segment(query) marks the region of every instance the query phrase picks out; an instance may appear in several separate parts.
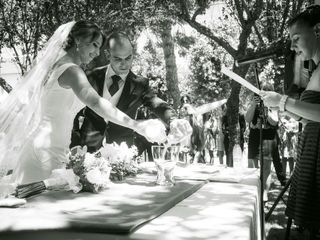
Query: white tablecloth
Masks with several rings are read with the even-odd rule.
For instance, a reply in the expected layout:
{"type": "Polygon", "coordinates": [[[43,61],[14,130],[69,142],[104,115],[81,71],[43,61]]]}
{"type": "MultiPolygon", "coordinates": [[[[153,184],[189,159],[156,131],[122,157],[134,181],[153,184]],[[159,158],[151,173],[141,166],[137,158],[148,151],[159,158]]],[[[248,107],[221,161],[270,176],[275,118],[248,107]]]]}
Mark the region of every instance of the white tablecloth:
{"type": "Polygon", "coordinates": [[[51,231],[17,232],[0,234],[0,239],[74,239],[79,239],[83,240],[88,239],[111,239],[115,240],[132,239],[169,239],[176,240],[215,239],[228,240],[261,239],[260,234],[260,219],[259,214],[260,210],[259,191],[259,181],[257,173],[250,169],[244,172],[242,180],[238,183],[210,182],[205,185],[195,193],[182,201],[165,213],[140,228],[130,235],[112,235],[106,234],[63,231],[51,231]]]}
{"type": "MultiPolygon", "coordinates": [[[[194,240],[201,239],[230,240],[252,240],[261,239],[260,232],[260,207],[259,180],[257,170],[247,169],[241,173],[243,174],[239,183],[210,182],[188,198],[184,200],[171,209],[138,230],[126,239],[152,239],[185,240],[190,239],[194,240]]],[[[233,171],[226,168],[226,175],[230,175],[233,171]]],[[[221,175],[224,174],[222,170],[221,175]]]]}

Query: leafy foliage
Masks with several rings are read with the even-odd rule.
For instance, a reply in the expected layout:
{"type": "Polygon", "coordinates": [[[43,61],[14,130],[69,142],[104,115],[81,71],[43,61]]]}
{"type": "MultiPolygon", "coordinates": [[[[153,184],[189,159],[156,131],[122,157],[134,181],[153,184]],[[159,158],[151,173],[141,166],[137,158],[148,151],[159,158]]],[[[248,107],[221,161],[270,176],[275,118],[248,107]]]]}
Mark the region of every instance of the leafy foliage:
{"type": "MultiPolygon", "coordinates": [[[[206,103],[229,95],[228,110],[231,142],[230,149],[236,136],[236,126],[239,107],[245,109],[246,103],[250,98],[248,90],[241,89],[240,85],[220,74],[221,63],[232,69],[238,74],[255,84],[255,79],[251,66],[235,66],[233,60],[249,56],[258,56],[262,53],[282,51],[287,38],[286,21],[313,0],[255,0],[251,1],[233,0],[222,1],[212,0],[129,0],[125,1],[111,0],[76,1],[64,0],[45,0],[33,1],[10,0],[0,2],[0,20],[3,24],[0,28],[0,45],[8,46],[16,51],[16,60],[24,72],[45,41],[60,24],[72,20],[87,19],[96,22],[108,33],[113,29],[123,30],[129,34],[135,42],[141,32],[147,29],[153,33],[158,41],[149,40],[143,50],[137,57],[135,63],[137,72],[149,78],[161,97],[178,99],[179,89],[183,92],[193,94],[197,100],[201,95],[206,103]],[[190,67],[190,76],[179,80],[179,87],[168,80],[177,81],[175,74],[175,64],[167,65],[173,59],[165,55],[162,50],[173,52],[177,46],[180,57],[185,57],[190,67]],[[185,23],[197,33],[188,35],[178,31],[167,43],[163,45],[165,29],[178,26],[185,27],[185,23]],[[23,56],[18,52],[18,48],[22,48],[23,56]],[[170,75],[166,76],[170,70],[170,75]]],[[[273,81],[276,90],[281,92],[284,69],[283,58],[259,63],[260,81],[273,81]]],[[[102,64],[107,60],[103,59],[102,64]]]]}
{"type": "MultiPolygon", "coordinates": [[[[224,98],[229,94],[230,90],[230,84],[227,78],[221,74],[221,70],[222,60],[227,58],[226,54],[221,47],[217,47],[215,43],[211,44],[203,39],[198,39],[201,40],[196,43],[190,51],[191,59],[190,68],[192,73],[190,77],[194,95],[197,96],[201,95],[204,102],[210,102],[215,101],[219,99],[224,98]]],[[[225,64],[226,60],[222,63],[225,64]]]]}
{"type": "MultiPolygon", "coordinates": [[[[286,37],[285,30],[285,24],[288,18],[300,10],[303,4],[303,0],[291,1],[257,0],[253,1],[229,0],[223,3],[218,1],[180,0],[175,2],[176,8],[172,11],[167,7],[167,11],[172,15],[187,23],[193,28],[221,47],[235,59],[240,59],[250,54],[258,57],[261,51],[274,51],[283,48],[286,37]],[[219,4],[224,6],[220,9],[221,14],[218,24],[201,20],[201,16],[212,8],[216,8],[219,4]]],[[[231,82],[231,92],[229,97],[227,114],[230,128],[230,142],[229,153],[232,153],[234,142],[237,137],[236,129],[239,107],[239,96],[241,88],[237,82],[231,82]]],[[[281,68],[266,65],[264,68],[269,71],[264,72],[265,78],[281,76],[281,68]]],[[[238,66],[232,65],[233,70],[241,76],[246,77],[249,67],[247,66],[238,66]]],[[[203,73],[197,74],[205,80],[208,74],[206,72],[206,65],[194,68],[202,69],[203,73]]],[[[162,1],[164,5],[168,1],[162,1]]],[[[232,160],[228,163],[232,166],[232,160]]],[[[202,57],[199,57],[200,62],[202,57]]]]}
{"type": "Polygon", "coordinates": [[[160,97],[165,100],[169,100],[168,90],[166,85],[165,76],[165,67],[163,59],[164,59],[163,53],[160,47],[160,43],[159,42],[152,33],[148,32],[146,33],[147,37],[146,43],[141,52],[137,53],[134,63],[134,72],[140,75],[147,77],[150,81],[150,85],[153,89],[158,95],[160,97]]]}
{"type": "Polygon", "coordinates": [[[46,41],[52,34],[57,27],[63,23],[73,20],[85,19],[96,23],[101,26],[108,33],[114,29],[127,29],[134,33],[141,21],[132,17],[132,7],[135,1],[117,1],[113,0],[107,2],[103,0],[88,1],[82,0],[77,1],[63,0],[55,0],[51,1],[45,0],[33,1],[10,0],[8,1],[1,1],[0,16],[1,27],[0,30],[0,46],[7,46],[14,50],[16,60],[20,67],[23,73],[28,69],[38,52],[46,41]]]}

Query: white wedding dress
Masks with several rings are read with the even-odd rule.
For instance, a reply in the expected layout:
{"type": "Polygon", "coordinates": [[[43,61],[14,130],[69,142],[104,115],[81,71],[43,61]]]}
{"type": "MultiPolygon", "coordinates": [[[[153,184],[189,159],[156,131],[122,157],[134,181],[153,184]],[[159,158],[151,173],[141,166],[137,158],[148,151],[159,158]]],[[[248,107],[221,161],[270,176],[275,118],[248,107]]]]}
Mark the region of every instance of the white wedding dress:
{"type": "Polygon", "coordinates": [[[68,68],[76,64],[70,63],[66,63],[53,70],[47,84],[44,88],[43,94],[41,98],[41,116],[40,124],[32,135],[27,140],[27,142],[22,150],[17,162],[17,167],[13,174],[14,182],[21,184],[44,180],[50,176],[52,170],[63,167],[63,163],[65,162],[71,139],[71,133],[73,125],[73,121],[76,115],[85,105],[77,98],[72,89],[67,89],[60,86],[58,82],[59,76],[68,68]]]}

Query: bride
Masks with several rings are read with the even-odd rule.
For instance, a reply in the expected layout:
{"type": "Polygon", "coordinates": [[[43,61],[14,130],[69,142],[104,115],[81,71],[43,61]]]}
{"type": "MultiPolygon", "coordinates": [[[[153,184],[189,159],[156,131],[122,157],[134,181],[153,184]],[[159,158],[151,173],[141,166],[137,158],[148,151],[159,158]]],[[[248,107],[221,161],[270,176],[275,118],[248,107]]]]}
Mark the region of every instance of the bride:
{"type": "Polygon", "coordinates": [[[13,170],[10,181],[21,184],[44,180],[49,177],[53,169],[61,168],[66,157],[70,140],[73,120],[77,112],[86,105],[107,120],[131,129],[144,136],[150,141],[163,141],[166,136],[165,129],[160,127],[157,136],[151,135],[148,122],[144,121],[138,122],[132,119],[112,105],[108,100],[101,98],[91,86],[84,72],[80,67],[81,64],[87,64],[100,53],[100,48],[104,41],[104,37],[98,26],[87,21],[78,21],[65,24],[60,26],[49,40],[32,68],[23,78],[20,85],[15,89],[11,93],[0,106],[0,180],[8,174],[8,170],[13,170]]]}

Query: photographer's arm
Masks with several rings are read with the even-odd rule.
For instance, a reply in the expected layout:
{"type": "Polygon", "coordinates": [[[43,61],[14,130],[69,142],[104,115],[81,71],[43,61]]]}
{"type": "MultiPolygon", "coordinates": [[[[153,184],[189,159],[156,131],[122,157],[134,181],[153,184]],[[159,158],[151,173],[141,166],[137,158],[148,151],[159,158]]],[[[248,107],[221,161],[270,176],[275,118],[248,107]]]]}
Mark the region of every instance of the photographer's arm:
{"type": "Polygon", "coordinates": [[[245,115],[245,118],[246,122],[251,123],[253,119],[255,112],[256,107],[256,103],[254,102],[252,102],[249,107],[245,115]]]}

